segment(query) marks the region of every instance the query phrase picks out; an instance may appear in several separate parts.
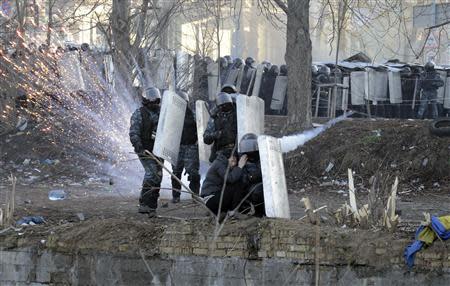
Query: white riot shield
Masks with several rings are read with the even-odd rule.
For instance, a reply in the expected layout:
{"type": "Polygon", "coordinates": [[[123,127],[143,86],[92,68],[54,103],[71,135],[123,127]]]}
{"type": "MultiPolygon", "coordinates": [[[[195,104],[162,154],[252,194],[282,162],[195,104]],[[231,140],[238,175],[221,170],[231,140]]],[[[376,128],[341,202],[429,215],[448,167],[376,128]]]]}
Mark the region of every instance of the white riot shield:
{"type": "Polygon", "coordinates": [[[240,74],[240,69],[238,69],[232,68],[229,73],[225,81],[225,84],[229,84],[237,86],[236,85],[237,81],[240,74]]]}
{"type": "Polygon", "coordinates": [[[210,62],[207,67],[208,79],[208,90],[209,100],[211,101],[215,101],[217,93],[220,88],[220,84],[218,80],[218,67],[219,69],[218,63],[214,62],[210,62]]]}
{"type": "Polygon", "coordinates": [[[236,103],[237,113],[237,129],[238,143],[245,134],[250,133],[254,133],[255,135],[259,135],[264,133],[264,102],[261,98],[257,97],[250,97],[242,94],[238,94],[236,103]]]}
{"type": "Polygon", "coordinates": [[[153,150],[153,154],[170,162],[171,164],[176,165],[177,163],[180,144],[183,129],[185,113],[186,112],[187,102],[179,96],[174,91],[165,91],[162,98],[162,102],[156,136],[153,150]]]}
{"type": "Polygon", "coordinates": [[[367,68],[365,75],[365,94],[367,99],[375,103],[378,101],[383,101],[387,100],[388,76],[387,72],[373,70],[375,69],[367,68]]]}
{"type": "Polygon", "coordinates": [[[363,71],[353,71],[355,72],[351,72],[350,76],[351,84],[351,105],[363,105],[365,104],[364,100],[365,96],[365,72],[363,71]]]}
{"type": "Polygon", "coordinates": [[[286,180],[282,154],[280,140],[274,137],[263,135],[258,137],[258,143],[260,158],[263,181],[263,185],[265,209],[267,217],[285,218],[290,220],[290,212],[286,180]]]}
{"type": "Polygon", "coordinates": [[[63,89],[71,92],[85,89],[85,85],[83,79],[79,57],[77,52],[67,52],[58,62],[59,71],[61,76],[61,82],[63,89]]]}
{"type": "Polygon", "coordinates": [[[193,68],[192,61],[189,55],[189,54],[179,51],[181,52],[177,52],[176,57],[176,77],[177,81],[176,84],[177,88],[186,91],[190,90],[192,88],[193,72],[193,68]]]}
{"type": "Polygon", "coordinates": [[[242,82],[244,75],[244,69],[243,71],[244,66],[241,66],[238,70],[238,74],[236,84],[236,88],[239,93],[241,89],[241,87],[242,82]]]}
{"type": "Polygon", "coordinates": [[[203,138],[210,116],[210,115],[205,102],[201,100],[196,100],[196,121],[198,141],[199,156],[199,160],[205,162],[209,162],[209,158],[211,154],[211,145],[204,144],[203,138]]]}
{"type": "Polygon", "coordinates": [[[444,104],[444,108],[449,109],[450,109],[450,77],[447,77],[445,83],[446,86],[445,91],[444,104]]]}
{"type": "Polygon", "coordinates": [[[287,88],[288,81],[287,76],[277,76],[275,83],[274,88],[270,109],[279,111],[282,110],[284,104],[287,88]]]}
{"type": "Polygon", "coordinates": [[[342,107],[341,107],[343,111],[346,111],[348,108],[348,97],[349,89],[350,77],[347,76],[343,78],[343,84],[345,88],[343,89],[342,94],[342,107]]]}
{"type": "Polygon", "coordinates": [[[262,77],[264,69],[264,65],[260,64],[257,67],[256,74],[253,85],[252,93],[251,95],[256,97],[259,96],[260,86],[261,88],[262,77]]]}
{"type": "Polygon", "coordinates": [[[111,55],[105,55],[103,61],[105,73],[105,76],[106,82],[112,86],[114,86],[114,67],[111,55]]]}
{"type": "Polygon", "coordinates": [[[394,104],[398,104],[402,103],[401,75],[399,71],[390,71],[388,72],[389,80],[389,87],[390,103],[394,104]]]}
{"type": "Polygon", "coordinates": [[[441,79],[443,80],[444,84],[443,86],[438,88],[437,93],[437,103],[443,104],[444,103],[444,99],[446,90],[446,84],[447,72],[445,71],[437,70],[438,74],[439,74],[441,79]]]}

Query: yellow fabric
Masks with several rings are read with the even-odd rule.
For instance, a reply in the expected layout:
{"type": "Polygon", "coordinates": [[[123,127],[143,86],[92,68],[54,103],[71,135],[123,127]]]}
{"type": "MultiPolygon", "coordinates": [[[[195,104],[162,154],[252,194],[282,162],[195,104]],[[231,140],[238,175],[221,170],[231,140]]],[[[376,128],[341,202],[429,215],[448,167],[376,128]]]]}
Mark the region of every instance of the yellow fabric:
{"type": "MultiPolygon", "coordinates": [[[[427,244],[431,244],[437,237],[436,233],[430,228],[432,227],[427,226],[419,233],[418,238],[419,241],[422,241],[427,244]]],[[[450,214],[449,216],[445,216],[439,217],[438,218],[445,228],[448,230],[450,229],[450,214]]]]}

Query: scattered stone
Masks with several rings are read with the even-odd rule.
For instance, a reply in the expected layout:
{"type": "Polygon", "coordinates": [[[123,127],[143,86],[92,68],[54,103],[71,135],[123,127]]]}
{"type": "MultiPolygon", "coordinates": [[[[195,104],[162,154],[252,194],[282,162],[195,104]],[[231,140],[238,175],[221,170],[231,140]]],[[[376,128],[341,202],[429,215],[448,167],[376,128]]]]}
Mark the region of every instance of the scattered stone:
{"type": "Polygon", "coordinates": [[[330,162],[325,170],[326,173],[328,173],[333,169],[334,165],[332,162],[330,162]]]}
{"type": "Polygon", "coordinates": [[[60,189],[56,190],[54,190],[50,191],[48,195],[49,199],[50,200],[54,201],[59,200],[63,200],[65,199],[67,195],[65,191],[60,189]]]}
{"type": "Polygon", "coordinates": [[[427,159],[429,158],[425,158],[422,162],[422,166],[425,167],[427,166],[429,160],[427,159]]]}
{"type": "Polygon", "coordinates": [[[84,221],[85,219],[85,217],[83,213],[77,213],[76,215],[77,217],[80,221],[84,221]]]}
{"type": "Polygon", "coordinates": [[[26,166],[28,166],[30,164],[31,160],[32,159],[26,159],[23,161],[23,165],[26,166]]]}

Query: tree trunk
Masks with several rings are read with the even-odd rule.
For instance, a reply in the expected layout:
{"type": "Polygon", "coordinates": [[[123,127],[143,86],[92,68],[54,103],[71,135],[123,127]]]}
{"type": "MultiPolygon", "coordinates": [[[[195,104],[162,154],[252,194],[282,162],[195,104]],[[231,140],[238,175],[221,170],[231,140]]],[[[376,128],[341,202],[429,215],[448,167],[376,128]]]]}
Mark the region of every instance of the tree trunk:
{"type": "Polygon", "coordinates": [[[132,79],[133,62],[131,58],[132,50],[132,46],[130,40],[130,25],[129,21],[130,15],[130,0],[113,0],[113,4],[110,22],[112,30],[112,35],[114,50],[113,59],[115,67],[117,71],[116,76],[116,83],[119,83],[127,92],[133,92],[131,79],[132,79]]]}
{"type": "Polygon", "coordinates": [[[311,47],[311,43],[309,31],[309,0],[288,0],[287,19],[287,41],[285,59],[288,69],[288,85],[287,92],[288,114],[288,121],[285,128],[285,132],[288,133],[312,127],[311,114],[311,66],[312,62],[311,47]]]}

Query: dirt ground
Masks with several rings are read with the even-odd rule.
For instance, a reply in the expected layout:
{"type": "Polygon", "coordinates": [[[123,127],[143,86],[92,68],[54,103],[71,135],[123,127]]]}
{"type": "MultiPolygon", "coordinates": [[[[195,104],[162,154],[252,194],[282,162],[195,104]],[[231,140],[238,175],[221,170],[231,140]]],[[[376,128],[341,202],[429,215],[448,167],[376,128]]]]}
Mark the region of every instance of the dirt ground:
{"type": "MultiPolygon", "coordinates": [[[[370,177],[376,169],[386,171],[393,168],[393,173],[400,177],[398,208],[401,212],[400,232],[410,237],[423,217],[422,212],[429,212],[435,215],[447,215],[450,204],[449,170],[450,158],[450,139],[431,137],[426,128],[426,123],[414,121],[378,121],[356,120],[339,124],[297,150],[288,154],[285,165],[288,184],[291,214],[294,220],[300,219],[306,214],[300,198],[309,197],[316,207],[326,205],[331,212],[348,200],[346,176],[346,168],[352,166],[356,172],[355,176],[358,200],[361,204],[366,201],[370,177]],[[408,163],[418,157],[422,163],[417,166],[408,163]],[[325,171],[330,161],[335,165],[329,172],[325,171]],[[402,167],[401,157],[410,167],[402,167]],[[355,163],[363,161],[368,163],[363,167],[355,163]],[[423,160],[428,157],[428,162],[424,167],[423,160]],[[392,167],[393,162],[397,162],[397,167],[392,167]],[[374,167],[378,161],[378,168],[374,167]]],[[[8,177],[9,173],[14,173],[18,178],[14,222],[25,216],[43,216],[46,222],[42,225],[19,227],[0,234],[0,240],[7,241],[10,236],[28,237],[38,240],[56,231],[61,234],[70,229],[68,233],[73,240],[82,239],[89,239],[101,245],[104,241],[95,239],[101,233],[111,233],[110,238],[119,241],[118,232],[128,237],[136,233],[138,239],[147,240],[165,225],[194,219],[203,224],[209,224],[212,219],[207,217],[207,212],[190,200],[185,200],[175,205],[167,200],[160,200],[158,213],[159,217],[152,219],[137,213],[139,189],[130,189],[120,181],[111,185],[107,177],[93,174],[89,167],[65,164],[66,157],[62,157],[60,162],[40,163],[39,172],[34,170],[37,158],[32,159],[30,165],[23,166],[23,158],[28,158],[35,153],[18,155],[16,161],[10,160],[14,154],[4,155],[0,167],[0,208],[11,187],[8,177]],[[64,189],[67,194],[66,199],[58,201],[49,201],[48,192],[55,189],[64,189]],[[143,225],[146,232],[138,231],[143,225]],[[81,232],[76,233],[78,224],[81,232]]],[[[333,217],[324,215],[325,222],[333,227],[333,217]]],[[[13,143],[14,137],[7,137],[13,143]]]]}

